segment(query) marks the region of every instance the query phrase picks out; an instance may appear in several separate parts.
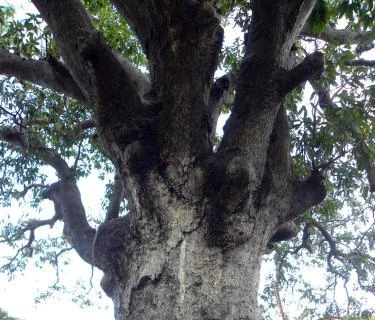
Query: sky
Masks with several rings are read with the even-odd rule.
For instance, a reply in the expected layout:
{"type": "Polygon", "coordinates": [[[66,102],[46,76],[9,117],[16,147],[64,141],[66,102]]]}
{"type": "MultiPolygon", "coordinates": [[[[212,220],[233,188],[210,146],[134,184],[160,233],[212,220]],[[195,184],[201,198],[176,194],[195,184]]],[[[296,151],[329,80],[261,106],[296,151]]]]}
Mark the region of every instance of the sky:
{"type": "MultiPolygon", "coordinates": [[[[85,290],[81,293],[75,284],[78,278],[86,284],[90,282],[91,267],[80,259],[73,251],[70,255],[71,262],[67,267],[67,272],[61,274],[61,282],[67,286],[72,292],[64,294],[57,294],[36,304],[34,300],[39,292],[55,282],[55,272],[51,266],[44,266],[41,270],[30,265],[24,272],[10,282],[5,274],[0,274],[0,307],[8,312],[11,316],[27,320],[42,320],[46,319],[61,320],[71,319],[94,320],[113,319],[112,301],[102,293],[99,285],[101,274],[97,269],[94,273],[93,286],[89,294],[94,303],[94,306],[81,308],[79,304],[72,301],[79,293],[86,294],[85,290]]],[[[93,175],[79,183],[83,202],[88,213],[98,216],[98,209],[104,193],[104,184],[93,175]]],[[[49,218],[53,215],[53,207],[51,202],[44,201],[41,212],[36,212],[29,208],[26,202],[14,203],[11,208],[0,208],[0,217],[10,215],[15,220],[26,214],[42,219],[49,218]]],[[[16,14],[21,18],[25,12],[36,10],[28,0],[0,0],[0,5],[11,4],[16,8],[16,14]]],[[[36,232],[40,236],[50,234],[61,235],[61,225],[51,231],[48,227],[36,232]]],[[[307,271],[313,279],[322,279],[320,269],[311,269],[307,271]]],[[[232,31],[228,38],[237,36],[236,31],[232,31]]],[[[226,118],[221,118],[221,127],[225,122],[226,118]]],[[[0,254],[3,254],[2,249],[0,243],[0,254]]],[[[295,300],[290,301],[296,304],[295,300]]]]}

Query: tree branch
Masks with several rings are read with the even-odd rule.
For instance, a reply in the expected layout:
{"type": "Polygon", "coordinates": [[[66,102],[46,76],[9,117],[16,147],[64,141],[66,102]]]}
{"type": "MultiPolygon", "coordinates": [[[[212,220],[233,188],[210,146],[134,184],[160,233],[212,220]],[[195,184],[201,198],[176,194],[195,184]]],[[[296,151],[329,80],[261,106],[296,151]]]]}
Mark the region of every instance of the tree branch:
{"type": "Polygon", "coordinates": [[[362,66],[371,67],[375,67],[375,60],[358,59],[356,60],[350,61],[346,61],[345,64],[349,66],[362,66]]]}
{"type": "Polygon", "coordinates": [[[83,260],[89,263],[92,263],[91,259],[92,245],[95,233],[95,229],[91,228],[88,223],[83,205],[81,199],[80,193],[75,181],[71,179],[65,179],[57,182],[48,187],[43,193],[44,198],[53,201],[55,208],[55,216],[61,218],[64,223],[64,234],[68,241],[77,252],[83,260]]]}
{"type": "Polygon", "coordinates": [[[319,80],[324,70],[324,56],[321,52],[317,51],[312,54],[308,55],[301,63],[289,71],[281,74],[279,80],[282,93],[284,95],[292,90],[300,84],[308,80],[319,80]]]}
{"type": "Polygon", "coordinates": [[[116,174],[115,176],[115,180],[112,189],[112,193],[110,199],[109,205],[107,209],[105,221],[108,221],[119,217],[119,215],[121,203],[124,199],[125,190],[124,189],[123,183],[120,176],[116,174]]]}
{"type": "Polygon", "coordinates": [[[31,185],[24,186],[23,190],[16,190],[11,192],[12,197],[19,199],[25,197],[25,196],[28,192],[30,190],[34,188],[45,188],[46,186],[42,184],[29,184],[31,185]]]}
{"type": "MultiPolygon", "coordinates": [[[[256,176],[256,182],[261,182],[267,158],[268,144],[264,141],[269,141],[277,114],[286,92],[280,92],[279,81],[281,70],[288,70],[290,65],[290,50],[307,18],[315,4],[314,0],[291,1],[287,7],[269,0],[263,1],[253,1],[253,13],[249,30],[249,38],[246,49],[246,54],[240,69],[236,89],[236,95],[233,109],[224,129],[225,133],[218,151],[220,154],[235,150],[250,161],[256,176]],[[269,23],[270,19],[273,23],[269,23]]],[[[309,59],[298,68],[303,69],[311,63],[309,59]]],[[[296,78],[295,72],[291,71],[290,77],[296,78]]],[[[309,74],[316,74],[316,69],[309,74]]],[[[311,59],[315,62],[322,59],[311,59]]]]}
{"type": "Polygon", "coordinates": [[[289,53],[292,46],[295,42],[316,3],[316,0],[300,0],[288,1],[288,4],[277,4],[273,1],[268,0],[258,1],[253,2],[253,8],[252,21],[249,27],[249,40],[246,47],[246,51],[248,54],[266,57],[270,58],[270,62],[275,59],[285,56],[285,53],[289,53]],[[272,21],[271,25],[268,21],[272,21]]]}
{"type": "Polygon", "coordinates": [[[9,76],[13,76],[21,80],[28,81],[46,88],[48,88],[67,95],[85,104],[89,101],[84,96],[78,85],[64,65],[51,56],[46,61],[23,58],[0,48],[0,72],[9,76]]]}
{"type": "MultiPolygon", "coordinates": [[[[66,64],[79,85],[85,87],[87,91],[91,91],[87,82],[88,80],[85,68],[86,64],[81,55],[81,51],[76,49],[84,47],[90,39],[90,35],[95,34],[95,30],[91,22],[91,18],[79,0],[67,0],[62,3],[61,1],[53,0],[46,2],[42,0],[34,0],[32,1],[47,23],[53,34],[66,64]]],[[[147,77],[128,60],[112,50],[108,46],[105,49],[108,58],[118,61],[118,67],[127,74],[125,79],[128,79],[125,84],[138,88],[140,92],[149,86],[147,77]]],[[[99,47],[95,48],[95,42],[90,43],[92,52],[102,50],[104,39],[102,43],[98,43],[99,47]]],[[[108,72],[115,72],[111,68],[108,72]]],[[[105,67],[110,68],[111,64],[105,67]]]]}
{"type": "Polygon", "coordinates": [[[375,257],[370,255],[356,252],[345,252],[338,249],[336,240],[332,236],[328,231],[321,223],[316,220],[311,218],[309,224],[317,229],[322,235],[324,239],[329,245],[329,250],[327,258],[327,261],[330,271],[335,274],[338,275],[344,279],[348,279],[346,275],[342,273],[333,266],[331,259],[334,258],[338,260],[342,263],[345,263],[345,259],[351,263],[351,267],[354,268],[359,276],[362,272],[361,268],[356,267],[357,263],[352,263],[359,260],[362,264],[364,260],[367,261],[373,265],[375,264],[375,257]]]}
{"type": "Polygon", "coordinates": [[[335,29],[332,27],[328,26],[326,30],[318,34],[311,33],[305,28],[300,35],[318,38],[325,41],[330,43],[343,45],[347,43],[354,44],[359,44],[375,40],[375,31],[354,31],[347,29],[335,29]]]}
{"type": "MultiPolygon", "coordinates": [[[[145,76],[124,58],[120,58],[108,45],[104,38],[94,29],[89,15],[79,0],[67,0],[63,2],[56,0],[47,1],[39,0],[33,0],[33,2],[45,20],[54,36],[63,59],[71,74],[78,84],[85,96],[90,97],[90,103],[96,112],[97,117],[98,133],[102,133],[101,126],[105,124],[112,131],[118,131],[118,127],[136,117],[143,108],[140,95],[144,93],[145,76]]],[[[106,136],[107,139],[114,138],[106,136]]]]}
{"type": "Polygon", "coordinates": [[[31,154],[35,156],[41,160],[46,164],[52,166],[60,177],[65,178],[72,176],[72,171],[64,159],[57,153],[53,150],[46,147],[42,141],[37,137],[32,136],[28,135],[24,128],[18,127],[8,127],[0,130],[0,139],[10,144],[18,149],[25,154],[31,154]]]}
{"type": "Polygon", "coordinates": [[[291,181],[290,184],[289,192],[286,192],[287,196],[286,200],[287,206],[285,210],[286,216],[286,221],[290,220],[296,217],[302,213],[309,208],[323,201],[327,193],[324,184],[324,178],[322,174],[317,170],[313,170],[308,178],[304,181],[291,181]]]}
{"type": "Polygon", "coordinates": [[[42,226],[49,225],[51,229],[53,227],[57,220],[62,219],[62,218],[59,214],[55,214],[51,219],[39,220],[35,220],[33,219],[28,221],[28,222],[25,228],[24,227],[24,231],[33,230],[34,230],[42,226]]]}
{"type": "Polygon", "coordinates": [[[77,48],[79,39],[85,37],[89,34],[94,31],[90,18],[83,6],[78,0],[68,0],[63,2],[54,0],[48,2],[41,0],[32,0],[33,3],[41,14],[54,36],[55,40],[56,40],[62,56],[72,75],[77,82],[85,96],[89,97],[90,90],[89,86],[83,65],[84,62],[77,48]],[[65,22],[69,20],[69,24],[65,22]]]}
{"type": "Polygon", "coordinates": [[[299,250],[304,248],[305,249],[311,254],[314,252],[314,249],[310,239],[310,229],[311,227],[310,223],[306,223],[304,226],[302,233],[302,241],[300,245],[293,250],[293,253],[297,253],[299,250]]]}
{"type": "Polygon", "coordinates": [[[355,51],[356,51],[356,53],[360,55],[361,54],[374,48],[375,48],[375,42],[363,42],[365,43],[360,43],[357,47],[355,51]]]}
{"type": "MultiPolygon", "coordinates": [[[[28,251],[28,256],[31,257],[33,253],[33,249],[32,244],[34,242],[35,238],[35,230],[40,227],[42,226],[49,225],[51,229],[52,228],[57,220],[61,219],[62,217],[56,212],[54,216],[50,219],[40,220],[29,220],[27,224],[20,232],[21,232],[23,236],[25,232],[30,231],[29,235],[28,242],[23,246],[17,250],[16,254],[12,257],[8,263],[2,266],[0,266],[0,270],[7,269],[9,269],[14,261],[16,260],[18,256],[23,250],[27,249],[28,251]]],[[[17,236],[10,237],[13,238],[18,238],[19,234],[15,235],[17,236]]],[[[11,239],[6,239],[7,242],[11,239]]]]}
{"type": "MultiPolygon", "coordinates": [[[[81,199],[79,190],[74,179],[72,170],[61,156],[54,151],[45,147],[42,141],[37,137],[30,137],[27,133],[27,128],[21,127],[16,127],[10,128],[9,127],[0,131],[0,139],[6,141],[26,154],[33,154],[47,164],[52,166],[56,171],[61,180],[53,184],[41,193],[45,199],[49,199],[54,202],[55,214],[53,218],[45,220],[30,220],[24,230],[30,230],[30,236],[34,234],[34,230],[40,226],[48,224],[52,226],[58,219],[62,219],[64,223],[64,233],[70,243],[85,262],[91,263],[91,257],[92,245],[95,233],[95,230],[89,226],[81,199]]],[[[89,127],[90,123],[85,124],[89,127]]]]}
{"type": "Polygon", "coordinates": [[[4,265],[0,266],[0,271],[7,270],[8,270],[11,272],[13,272],[17,267],[17,266],[13,268],[12,267],[13,262],[16,261],[16,260],[18,256],[23,250],[27,249],[28,251],[28,256],[31,257],[33,253],[33,251],[32,244],[35,239],[35,234],[34,230],[30,230],[30,232],[28,240],[26,244],[19,248],[14,256],[8,260],[9,262],[4,265]]]}
{"type": "Polygon", "coordinates": [[[80,38],[79,45],[79,51],[82,57],[89,61],[92,69],[87,70],[89,78],[93,81],[93,84],[97,101],[95,101],[99,114],[108,113],[112,116],[114,112],[119,116],[118,109],[124,110],[123,114],[127,117],[135,117],[142,111],[143,107],[140,94],[144,94],[147,89],[147,81],[145,76],[137,70],[134,69],[132,64],[120,55],[113,52],[102,35],[98,32],[94,31],[85,37],[80,38]],[[114,104],[113,97],[117,95],[116,101],[114,104]]]}

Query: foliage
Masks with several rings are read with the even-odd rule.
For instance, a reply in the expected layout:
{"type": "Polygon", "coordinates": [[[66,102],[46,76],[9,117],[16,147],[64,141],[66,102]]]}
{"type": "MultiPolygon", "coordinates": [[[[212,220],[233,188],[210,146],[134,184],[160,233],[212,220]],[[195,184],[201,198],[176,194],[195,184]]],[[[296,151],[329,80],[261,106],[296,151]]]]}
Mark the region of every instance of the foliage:
{"type": "Polygon", "coordinates": [[[12,317],[8,315],[8,314],[5,310],[1,309],[0,310],[0,320],[17,320],[17,318],[12,317]]]}
{"type": "MultiPolygon", "coordinates": [[[[310,37],[303,37],[298,45],[297,57],[302,58],[307,54],[318,49],[324,51],[326,60],[326,70],[321,81],[302,86],[291,93],[286,100],[291,131],[291,148],[294,173],[301,178],[307,177],[310,171],[318,168],[324,170],[326,183],[329,193],[325,201],[294,221],[300,230],[299,236],[288,242],[275,245],[265,258],[277,266],[269,280],[276,279],[282,290],[291,290],[307,305],[322,305],[326,316],[338,314],[359,314],[361,309],[361,303],[352,292],[361,291],[375,294],[374,282],[375,262],[372,256],[375,244],[374,195],[370,190],[371,168],[375,160],[375,130],[374,126],[375,110],[375,75],[373,67],[354,63],[362,58],[362,51],[357,49],[365,43],[373,42],[374,38],[370,36],[355,46],[349,43],[324,42],[310,37]],[[323,291],[303,275],[305,267],[326,269],[327,287],[323,291]],[[340,285],[348,289],[347,307],[339,306],[329,295],[340,285]],[[327,91],[332,99],[328,104],[322,105],[321,88],[327,91]],[[330,239],[322,230],[329,230],[330,239]],[[313,248],[307,248],[307,239],[313,248]]],[[[92,118],[92,114],[77,102],[49,90],[10,78],[0,77],[0,129],[7,130],[14,125],[30,127],[27,138],[31,148],[35,147],[37,137],[43,137],[45,147],[54,150],[68,161],[76,171],[77,179],[96,173],[103,179],[114,170],[103,150],[94,129],[81,130],[79,124],[92,118]]],[[[23,153],[1,141],[0,204],[8,207],[13,199],[20,200],[32,192],[27,198],[32,206],[39,207],[41,200],[41,190],[52,178],[38,158],[23,153]]],[[[22,56],[43,59],[49,54],[59,57],[57,48],[48,29],[38,14],[28,14],[24,20],[14,20],[14,9],[0,6],[0,19],[1,29],[0,46],[22,56]]],[[[309,30],[316,35],[324,31],[328,26],[375,32],[375,3],[371,0],[319,0],[308,23],[309,30]]],[[[107,0],[83,0],[84,4],[90,13],[96,26],[108,40],[110,45],[143,69],[147,68],[146,60],[140,45],[131,29],[107,0]]],[[[5,259],[5,270],[11,274],[23,269],[31,253],[26,250],[17,251],[27,239],[23,232],[29,217],[25,217],[22,221],[16,223],[3,218],[0,240],[18,253],[17,259],[5,259]]],[[[251,0],[218,0],[215,5],[222,17],[223,25],[236,26],[245,34],[251,17],[251,0]]],[[[232,42],[225,45],[222,51],[220,69],[224,71],[238,70],[244,53],[244,38],[242,34],[232,42]]],[[[39,263],[56,260],[60,253],[69,249],[65,240],[50,237],[36,242],[32,254],[40,255],[39,263]]],[[[269,305],[264,311],[266,316],[272,306],[273,292],[269,281],[260,296],[269,305]]],[[[307,310],[310,317],[322,311],[311,308],[307,310]]],[[[0,319],[13,319],[2,312],[0,319]]]]}

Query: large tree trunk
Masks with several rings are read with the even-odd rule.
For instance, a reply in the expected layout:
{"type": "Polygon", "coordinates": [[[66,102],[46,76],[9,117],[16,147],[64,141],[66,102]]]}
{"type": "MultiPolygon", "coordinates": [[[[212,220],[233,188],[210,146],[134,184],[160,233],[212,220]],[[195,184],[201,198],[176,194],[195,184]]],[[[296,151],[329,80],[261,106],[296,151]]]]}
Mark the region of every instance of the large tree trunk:
{"type": "Polygon", "coordinates": [[[237,210],[229,217],[223,217],[221,212],[215,212],[211,193],[219,190],[208,190],[213,184],[206,181],[201,167],[193,165],[185,168],[184,172],[171,164],[143,171],[139,186],[133,178],[133,191],[137,196],[137,200],[133,199],[132,208],[136,214],[125,218],[112,220],[102,225],[98,232],[94,258],[106,262],[105,275],[102,281],[102,287],[113,300],[115,307],[115,316],[117,320],[130,319],[258,319],[257,297],[260,267],[263,250],[269,239],[276,220],[268,218],[276,214],[272,208],[255,208],[246,204],[235,203],[237,210]],[[178,187],[171,186],[168,177],[178,175],[181,183],[178,187]],[[120,235],[116,234],[123,224],[127,226],[120,235]],[[115,246],[124,243],[120,248],[111,248],[110,242],[115,246]],[[126,237],[125,243],[117,237],[126,237]]]}
{"type": "Polygon", "coordinates": [[[285,124],[285,109],[281,108],[274,127],[274,137],[267,153],[272,154],[260,185],[255,182],[254,173],[238,154],[213,153],[204,159],[161,159],[154,142],[145,140],[128,147],[122,157],[128,166],[120,168],[131,213],[124,217],[110,220],[102,224],[97,233],[94,262],[106,273],[101,283],[104,291],[113,299],[116,319],[260,319],[257,302],[260,267],[263,252],[272,237],[275,241],[285,239],[285,233],[278,236],[277,227],[324,197],[324,189],[318,176],[303,182],[291,180],[288,169],[289,163],[284,148],[288,149],[287,128],[285,124]]]}

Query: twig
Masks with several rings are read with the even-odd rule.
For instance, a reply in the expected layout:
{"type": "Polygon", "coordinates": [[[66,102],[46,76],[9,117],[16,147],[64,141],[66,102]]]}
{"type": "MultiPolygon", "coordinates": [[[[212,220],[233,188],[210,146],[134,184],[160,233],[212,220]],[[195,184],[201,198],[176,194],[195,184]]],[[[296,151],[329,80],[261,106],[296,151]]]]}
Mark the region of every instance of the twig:
{"type": "Polygon", "coordinates": [[[286,316],[285,315],[282,307],[282,303],[280,298],[279,291],[277,285],[275,281],[273,281],[272,284],[275,294],[277,302],[280,312],[282,319],[282,320],[286,320],[286,316]]]}

